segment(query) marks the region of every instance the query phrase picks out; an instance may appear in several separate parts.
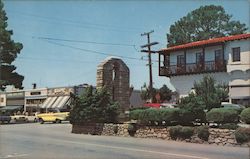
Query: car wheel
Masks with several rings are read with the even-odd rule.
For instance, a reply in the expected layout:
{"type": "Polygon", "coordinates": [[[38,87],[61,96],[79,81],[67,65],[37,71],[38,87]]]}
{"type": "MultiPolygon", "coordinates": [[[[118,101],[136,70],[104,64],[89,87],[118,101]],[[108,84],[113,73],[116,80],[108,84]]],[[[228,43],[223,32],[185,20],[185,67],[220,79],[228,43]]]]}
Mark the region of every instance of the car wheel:
{"type": "Polygon", "coordinates": [[[57,119],[56,118],[56,123],[61,123],[61,120],[57,119]]]}
{"type": "Polygon", "coordinates": [[[43,124],[44,122],[44,121],[41,117],[39,120],[40,124],[43,124]]]}

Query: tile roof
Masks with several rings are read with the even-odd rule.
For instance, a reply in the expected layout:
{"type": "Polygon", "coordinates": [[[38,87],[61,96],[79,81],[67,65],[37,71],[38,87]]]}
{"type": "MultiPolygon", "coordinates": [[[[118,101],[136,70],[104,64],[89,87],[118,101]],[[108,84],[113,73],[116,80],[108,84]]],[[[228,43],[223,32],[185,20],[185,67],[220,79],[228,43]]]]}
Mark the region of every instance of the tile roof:
{"type": "Polygon", "coordinates": [[[228,41],[238,40],[250,38],[250,33],[245,33],[247,34],[240,34],[231,36],[216,38],[205,40],[193,42],[185,44],[174,46],[168,48],[164,48],[158,51],[161,52],[169,52],[173,51],[182,50],[184,49],[197,47],[201,46],[214,44],[227,42],[228,41]]]}

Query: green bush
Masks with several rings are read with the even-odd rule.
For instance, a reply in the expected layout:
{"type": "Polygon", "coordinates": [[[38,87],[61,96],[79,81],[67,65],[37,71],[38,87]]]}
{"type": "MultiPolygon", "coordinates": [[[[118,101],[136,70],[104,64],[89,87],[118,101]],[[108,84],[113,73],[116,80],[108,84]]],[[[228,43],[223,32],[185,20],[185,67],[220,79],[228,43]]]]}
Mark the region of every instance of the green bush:
{"type": "Polygon", "coordinates": [[[241,128],[243,127],[239,128],[235,131],[235,137],[237,142],[240,143],[249,142],[250,140],[250,128],[241,128]]]}
{"type": "Polygon", "coordinates": [[[194,131],[192,127],[182,127],[182,128],[179,133],[179,138],[186,139],[190,138],[194,133],[194,131]]]}
{"type": "Polygon", "coordinates": [[[225,124],[224,124],[218,127],[222,129],[227,129],[236,130],[239,126],[237,124],[233,123],[227,123],[225,124]]]}
{"type": "Polygon", "coordinates": [[[175,140],[179,137],[180,131],[182,128],[182,126],[178,125],[176,126],[174,126],[170,127],[169,131],[171,139],[174,139],[175,140]]]}
{"type": "Polygon", "coordinates": [[[118,132],[118,125],[114,125],[113,128],[114,133],[117,134],[118,132]]]}
{"type": "Polygon", "coordinates": [[[179,125],[178,126],[174,126],[170,127],[169,131],[171,139],[172,139],[176,140],[177,138],[184,139],[190,138],[194,133],[193,128],[191,127],[183,127],[179,125]]]}
{"type": "Polygon", "coordinates": [[[243,110],[240,115],[241,120],[248,124],[250,124],[250,108],[247,108],[243,110]]]}
{"type": "Polygon", "coordinates": [[[196,129],[198,137],[203,140],[208,141],[209,135],[209,127],[207,126],[201,126],[196,129]]]}
{"type": "Polygon", "coordinates": [[[136,129],[136,124],[132,123],[131,122],[128,126],[128,132],[130,136],[134,136],[135,132],[136,134],[137,127],[136,129]]]}
{"type": "Polygon", "coordinates": [[[206,115],[206,117],[207,121],[212,122],[210,121],[217,123],[237,123],[238,121],[238,113],[237,111],[233,109],[223,108],[213,108],[213,109],[209,111],[206,115]]]}

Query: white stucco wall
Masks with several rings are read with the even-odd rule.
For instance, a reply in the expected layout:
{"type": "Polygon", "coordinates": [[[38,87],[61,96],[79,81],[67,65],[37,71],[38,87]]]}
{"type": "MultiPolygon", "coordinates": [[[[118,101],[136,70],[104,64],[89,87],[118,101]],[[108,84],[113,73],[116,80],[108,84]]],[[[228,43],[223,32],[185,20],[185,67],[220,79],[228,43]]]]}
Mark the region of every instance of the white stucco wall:
{"type": "Polygon", "coordinates": [[[230,72],[238,70],[246,71],[250,69],[250,39],[244,40],[239,40],[227,42],[225,46],[225,54],[228,55],[228,60],[227,71],[230,72]],[[232,48],[236,48],[234,47],[240,47],[240,52],[241,50],[240,57],[240,61],[238,62],[233,62],[232,59],[232,48]]]}
{"type": "Polygon", "coordinates": [[[197,74],[190,75],[174,76],[170,77],[170,81],[173,86],[174,86],[176,90],[180,95],[180,97],[183,97],[188,95],[193,87],[194,82],[196,81],[200,81],[202,79],[204,75],[209,75],[213,77],[214,77],[217,82],[222,84],[223,83],[228,84],[230,80],[230,75],[228,73],[224,72],[219,72],[221,73],[215,73],[197,74]]]}

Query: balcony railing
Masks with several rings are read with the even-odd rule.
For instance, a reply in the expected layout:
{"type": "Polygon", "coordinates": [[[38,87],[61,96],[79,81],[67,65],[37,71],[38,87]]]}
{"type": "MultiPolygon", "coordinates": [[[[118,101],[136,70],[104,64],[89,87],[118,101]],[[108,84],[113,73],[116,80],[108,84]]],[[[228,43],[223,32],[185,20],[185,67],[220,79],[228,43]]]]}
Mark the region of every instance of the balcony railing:
{"type": "Polygon", "coordinates": [[[172,76],[183,75],[194,74],[205,73],[218,72],[222,72],[226,71],[226,61],[224,60],[219,60],[215,61],[208,61],[201,63],[191,63],[182,65],[178,65],[162,66],[160,68],[160,76],[172,76]]]}

